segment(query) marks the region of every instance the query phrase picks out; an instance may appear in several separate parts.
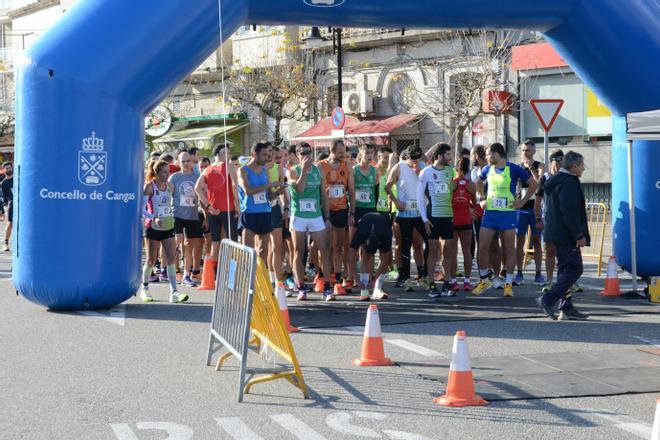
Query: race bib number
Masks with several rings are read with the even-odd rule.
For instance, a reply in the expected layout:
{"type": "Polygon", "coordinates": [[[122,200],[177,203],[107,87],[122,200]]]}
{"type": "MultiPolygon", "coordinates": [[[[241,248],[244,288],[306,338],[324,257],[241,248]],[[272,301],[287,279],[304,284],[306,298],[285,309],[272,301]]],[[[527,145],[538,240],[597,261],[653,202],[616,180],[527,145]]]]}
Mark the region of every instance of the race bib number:
{"type": "Polygon", "coordinates": [[[377,207],[381,209],[387,209],[387,200],[385,199],[379,199],[377,203],[377,207]]]}
{"type": "Polygon", "coordinates": [[[300,202],[300,211],[303,212],[312,212],[316,211],[316,200],[312,199],[302,199],[300,202]]]}
{"type": "Polygon", "coordinates": [[[445,182],[435,182],[433,189],[434,194],[448,194],[449,192],[449,185],[445,182]]]}
{"type": "Polygon", "coordinates": [[[180,197],[180,205],[178,206],[185,207],[193,207],[195,206],[195,202],[194,197],[182,197],[184,196],[180,197]]]}
{"type": "Polygon", "coordinates": [[[371,191],[365,190],[356,190],[356,201],[361,202],[370,203],[371,201],[371,191]]]}
{"type": "Polygon", "coordinates": [[[406,202],[406,210],[417,210],[418,208],[417,200],[410,200],[406,202]]]}
{"type": "Polygon", "coordinates": [[[156,217],[160,217],[161,218],[166,217],[170,217],[173,215],[172,212],[172,208],[169,206],[157,206],[156,209],[156,217]]]}
{"type": "Polygon", "coordinates": [[[266,193],[267,192],[263,191],[253,195],[254,203],[257,204],[264,204],[268,202],[267,198],[266,193]]]}
{"type": "Polygon", "coordinates": [[[507,198],[503,198],[501,197],[497,198],[497,197],[492,199],[492,205],[494,209],[506,209],[508,204],[507,202],[507,198]]]}
{"type": "Polygon", "coordinates": [[[330,185],[329,188],[329,197],[332,198],[340,198],[344,196],[344,186],[342,185],[330,185]]]}

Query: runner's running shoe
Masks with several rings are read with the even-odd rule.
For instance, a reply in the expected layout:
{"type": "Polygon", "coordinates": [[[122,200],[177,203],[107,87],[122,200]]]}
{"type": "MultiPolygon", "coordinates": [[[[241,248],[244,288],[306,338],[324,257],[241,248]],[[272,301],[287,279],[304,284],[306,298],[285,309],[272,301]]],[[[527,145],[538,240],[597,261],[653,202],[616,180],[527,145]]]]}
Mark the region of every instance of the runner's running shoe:
{"type": "Polygon", "coordinates": [[[429,287],[429,291],[428,294],[429,298],[433,299],[438,298],[441,294],[436,285],[433,281],[429,287]]]}
{"type": "Polygon", "coordinates": [[[524,278],[522,273],[517,273],[514,277],[513,281],[513,285],[516,286],[520,286],[523,282],[523,280],[524,278]]]}
{"type": "Polygon", "coordinates": [[[336,297],[332,290],[325,290],[322,295],[323,299],[327,302],[334,301],[336,300],[336,297]]]}
{"type": "Polygon", "coordinates": [[[286,279],[284,283],[285,283],[285,287],[290,290],[291,290],[295,289],[295,284],[294,280],[290,277],[286,279]]]}
{"type": "Polygon", "coordinates": [[[373,299],[380,300],[388,299],[389,297],[389,295],[381,289],[379,288],[374,288],[374,290],[372,296],[373,299]]]}
{"type": "Polygon", "coordinates": [[[539,274],[535,276],[534,282],[539,285],[544,285],[546,282],[546,278],[541,274],[539,274]]]}
{"type": "Polygon", "coordinates": [[[368,289],[361,289],[360,294],[360,301],[368,301],[370,300],[369,291],[368,289]]]}
{"type": "Polygon", "coordinates": [[[159,275],[159,281],[164,282],[168,282],[169,280],[169,279],[166,272],[165,271],[161,271],[161,273],[159,275]]]}
{"type": "Polygon", "coordinates": [[[347,294],[343,287],[341,283],[336,283],[334,286],[334,294],[337,296],[343,296],[347,295],[347,294]]]}
{"type": "Polygon", "coordinates": [[[429,277],[420,277],[418,281],[418,285],[423,289],[429,289],[432,282],[429,277]]]}
{"type": "Polygon", "coordinates": [[[550,282],[545,282],[541,290],[543,293],[547,293],[550,292],[552,285],[552,283],[550,282]]]}
{"type": "Polygon", "coordinates": [[[508,283],[507,282],[504,286],[504,291],[503,296],[506,297],[512,297],[514,296],[513,293],[512,285],[508,283]]]}
{"type": "Polygon", "coordinates": [[[152,274],[149,278],[149,282],[152,283],[158,283],[159,281],[159,276],[155,274],[152,274]]]}
{"type": "Polygon", "coordinates": [[[344,290],[346,293],[350,293],[352,290],[354,286],[354,282],[351,280],[344,279],[342,286],[344,290]]]}
{"type": "Polygon", "coordinates": [[[494,278],[494,279],[492,284],[494,288],[498,289],[502,289],[505,283],[505,279],[498,277],[494,278]]]}
{"type": "Polygon", "coordinates": [[[305,270],[305,274],[308,278],[312,278],[315,277],[316,273],[316,269],[309,266],[307,266],[305,270]]]}
{"type": "Polygon", "coordinates": [[[189,276],[182,278],[181,284],[185,286],[192,287],[197,287],[197,283],[190,278],[190,276],[189,276]]]}
{"type": "Polygon", "coordinates": [[[171,293],[170,296],[169,302],[172,303],[179,303],[184,302],[188,300],[188,295],[181,293],[174,291],[176,292],[171,293]]]}
{"type": "Polygon", "coordinates": [[[475,295],[480,295],[486,291],[491,287],[492,283],[486,278],[487,279],[481,279],[480,281],[471,292],[475,295]]]}
{"type": "Polygon", "coordinates": [[[456,292],[460,290],[460,288],[457,282],[450,282],[449,287],[450,290],[454,292],[456,292]]]}
{"type": "Polygon", "coordinates": [[[463,288],[464,291],[472,291],[473,287],[470,282],[471,281],[464,281],[463,288]]]}
{"type": "Polygon", "coordinates": [[[314,280],[314,291],[318,293],[320,293],[324,291],[324,287],[325,283],[323,277],[316,276],[314,280]]]}
{"type": "Polygon", "coordinates": [[[387,280],[390,281],[394,281],[398,279],[399,275],[399,274],[398,270],[394,269],[387,274],[387,280]]]}
{"type": "Polygon", "coordinates": [[[154,301],[152,296],[150,295],[149,290],[143,287],[140,292],[140,298],[141,298],[143,302],[152,302],[154,301]]]}
{"type": "Polygon", "coordinates": [[[414,290],[414,282],[410,279],[408,279],[403,282],[403,287],[405,292],[413,292],[414,290]]]}

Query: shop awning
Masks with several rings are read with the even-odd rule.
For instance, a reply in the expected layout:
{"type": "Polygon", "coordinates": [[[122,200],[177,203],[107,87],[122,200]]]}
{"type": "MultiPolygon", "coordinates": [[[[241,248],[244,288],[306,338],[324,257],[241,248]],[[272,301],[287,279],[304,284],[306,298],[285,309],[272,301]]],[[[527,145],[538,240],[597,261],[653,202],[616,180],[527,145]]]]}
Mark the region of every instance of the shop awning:
{"type": "MultiPolygon", "coordinates": [[[[169,133],[152,141],[156,146],[163,151],[184,146],[189,147],[196,147],[200,149],[212,149],[214,142],[222,141],[224,136],[241,129],[249,125],[249,121],[242,121],[218,125],[212,125],[201,127],[189,128],[169,133]]],[[[227,143],[232,143],[228,139],[227,143]]]]}
{"type": "MultiPolygon", "coordinates": [[[[352,117],[347,117],[343,137],[348,143],[372,143],[376,145],[385,145],[389,144],[389,138],[392,132],[404,126],[413,125],[419,122],[421,115],[409,114],[404,113],[389,117],[383,118],[360,121],[352,117]]],[[[331,118],[324,118],[311,128],[290,140],[294,143],[305,141],[314,147],[328,147],[334,139],[340,138],[333,134],[334,126],[332,125],[331,118]]]]}

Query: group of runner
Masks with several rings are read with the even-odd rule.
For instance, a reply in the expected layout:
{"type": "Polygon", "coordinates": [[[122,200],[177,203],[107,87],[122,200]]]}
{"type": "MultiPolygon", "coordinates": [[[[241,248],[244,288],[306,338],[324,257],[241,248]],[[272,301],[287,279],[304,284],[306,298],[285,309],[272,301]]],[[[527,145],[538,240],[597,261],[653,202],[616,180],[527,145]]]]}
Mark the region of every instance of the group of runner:
{"type": "MultiPolygon", "coordinates": [[[[147,257],[143,270],[142,300],[151,301],[148,284],[157,280],[170,282],[171,302],[183,302],[189,297],[177,290],[176,273],[183,260],[181,285],[194,287],[200,272],[200,262],[206,253],[217,260],[222,237],[238,241],[239,231],[242,243],[255,249],[268,266],[273,284],[284,293],[304,302],[311,292],[318,292],[326,302],[359,289],[361,300],[388,298],[382,287],[387,275],[407,292],[422,286],[431,298],[454,296],[461,288],[456,277],[463,275],[462,289],[479,295],[493,285],[503,288],[503,296],[513,296],[513,286],[523,282],[523,259],[527,233],[534,248],[536,268],[535,282],[547,289],[550,284],[541,273],[542,184],[547,175],[544,165],[534,160],[535,146],[530,140],[522,144],[520,165],[507,161],[504,147],[498,143],[465,150],[455,160],[452,146],[439,142],[425,153],[414,145],[397,154],[388,147],[361,144],[353,157],[342,140],[334,141],[328,154],[315,159],[314,148],[303,142],[283,150],[266,142],[253,145],[250,158],[233,158],[223,143],[213,149],[213,160],[197,157],[197,151],[181,151],[175,156],[152,157],[147,164],[144,198],[145,242],[147,257]],[[471,278],[475,248],[477,252],[478,283],[473,288],[471,278]],[[463,257],[462,275],[458,273],[459,241],[463,257]],[[417,268],[417,277],[411,277],[412,251],[417,268]],[[160,275],[153,269],[160,257],[160,275]],[[305,282],[313,277],[312,286],[305,282]]],[[[554,153],[552,158],[558,165],[562,155],[554,153]]]]}

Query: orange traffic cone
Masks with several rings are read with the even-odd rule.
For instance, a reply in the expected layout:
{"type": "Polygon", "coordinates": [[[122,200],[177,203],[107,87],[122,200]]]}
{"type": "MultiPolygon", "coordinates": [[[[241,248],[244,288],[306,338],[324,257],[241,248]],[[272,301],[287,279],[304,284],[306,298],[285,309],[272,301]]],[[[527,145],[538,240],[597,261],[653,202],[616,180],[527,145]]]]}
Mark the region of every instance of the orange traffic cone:
{"type": "Polygon", "coordinates": [[[293,333],[301,331],[296,327],[291,325],[289,313],[285,295],[284,288],[280,286],[276,286],[275,290],[277,299],[282,317],[289,333],[293,333]]]}
{"type": "Polygon", "coordinates": [[[457,331],[453,343],[452,356],[446,392],[443,396],[432,399],[434,402],[444,406],[452,406],[456,407],[469,406],[480,406],[487,405],[487,401],[475,394],[475,390],[466,339],[466,335],[464,331],[457,331]]]}
{"type": "Polygon", "coordinates": [[[217,266],[217,260],[212,258],[211,256],[205,256],[202,274],[202,281],[201,285],[196,290],[215,290],[215,270],[217,266]]]}
{"type": "Polygon", "coordinates": [[[369,306],[366,322],[361,357],[352,361],[355,366],[386,366],[395,364],[390,359],[385,357],[379,315],[377,306],[374,304],[369,306]]]}
{"type": "Polygon", "coordinates": [[[610,256],[608,263],[608,267],[605,284],[605,289],[598,294],[601,296],[619,296],[621,295],[619,279],[618,280],[617,267],[616,260],[614,256],[610,256]]]}

